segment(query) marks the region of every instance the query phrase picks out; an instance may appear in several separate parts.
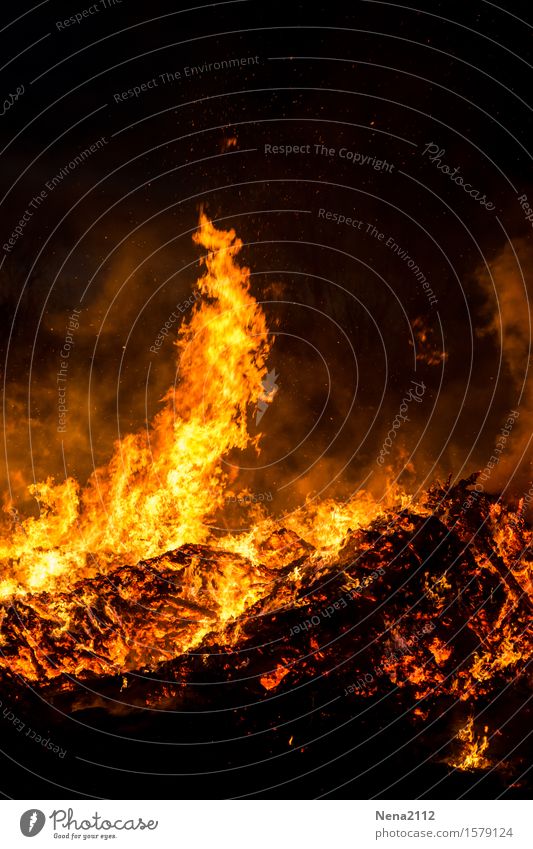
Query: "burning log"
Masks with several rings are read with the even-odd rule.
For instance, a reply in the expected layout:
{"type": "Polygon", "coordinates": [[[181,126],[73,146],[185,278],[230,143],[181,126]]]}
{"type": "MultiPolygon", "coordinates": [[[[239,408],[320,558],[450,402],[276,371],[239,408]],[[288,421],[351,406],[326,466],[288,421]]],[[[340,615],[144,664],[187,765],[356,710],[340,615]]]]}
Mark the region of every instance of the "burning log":
{"type": "Polygon", "coordinates": [[[36,593],[14,598],[1,614],[2,650],[2,666],[29,681],[41,683],[63,676],[86,677],[113,675],[144,667],[156,668],[157,664],[199,644],[204,636],[215,627],[221,616],[230,616],[233,603],[237,611],[246,601],[246,595],[260,579],[264,581],[269,572],[262,567],[255,567],[239,555],[215,551],[205,546],[185,545],[175,551],[130,567],[120,567],[112,572],[77,582],[68,591],[36,593]],[[225,593],[223,613],[216,590],[223,587],[225,593]]]}
{"type": "MultiPolygon", "coordinates": [[[[329,559],[295,534],[278,527],[261,545],[267,566],[213,546],[185,545],[165,555],[75,583],[68,591],[27,594],[2,606],[1,674],[19,711],[31,712],[24,684],[29,684],[60,712],[48,712],[48,725],[53,726],[64,712],[83,715],[105,728],[134,723],[135,735],[158,740],[163,715],[166,719],[167,735],[182,734],[189,740],[190,724],[178,721],[178,716],[222,716],[221,736],[261,735],[266,722],[274,734],[267,752],[283,752],[286,717],[310,716],[291,726],[302,741],[318,705],[321,727],[350,722],[355,710],[359,716],[359,747],[382,727],[391,728],[391,747],[401,738],[418,740],[415,758],[445,761],[451,768],[489,772],[499,763],[508,784],[522,769],[523,708],[531,682],[527,678],[532,652],[529,583],[531,571],[530,531],[516,514],[486,496],[471,513],[460,512],[468,482],[451,489],[434,487],[420,506],[387,512],[364,527],[349,531],[336,557],[329,559]],[[503,538],[508,550],[521,553],[520,561],[503,557],[503,538]],[[506,749],[495,729],[506,723],[506,749]],[[503,712],[501,692],[513,723],[503,712]],[[407,720],[413,731],[400,731],[407,720]]],[[[214,733],[212,722],[198,726],[197,735],[214,733]]]]}
{"type": "Polygon", "coordinates": [[[512,524],[518,550],[529,537],[514,515],[486,497],[473,514],[457,519],[457,508],[463,497],[464,483],[447,493],[433,489],[422,508],[391,513],[349,534],[334,561],[328,562],[304,541],[279,529],[264,544],[264,551],[279,550],[283,538],[283,565],[273,568],[209,546],[187,545],[162,556],[76,583],[68,592],[27,594],[2,609],[2,668],[51,691],[76,690],[76,683],[143,670],[173,683],[169,688],[148,682],[150,701],[181,697],[182,685],[205,680],[216,682],[239,681],[246,671],[246,689],[255,694],[286,691],[324,675],[335,692],[367,698],[392,687],[420,702],[446,696],[465,701],[492,693],[507,682],[518,679],[531,659],[530,600],[525,588],[524,562],[504,564],[494,532],[504,522],[512,524]],[[493,522],[497,507],[499,523],[493,522]]]}

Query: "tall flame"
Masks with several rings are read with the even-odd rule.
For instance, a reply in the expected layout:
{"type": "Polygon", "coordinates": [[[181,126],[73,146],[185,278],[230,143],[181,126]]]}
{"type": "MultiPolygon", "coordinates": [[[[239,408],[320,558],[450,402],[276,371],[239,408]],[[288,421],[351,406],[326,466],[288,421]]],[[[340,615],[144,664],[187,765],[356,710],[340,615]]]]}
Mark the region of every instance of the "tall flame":
{"type": "Polygon", "coordinates": [[[488,768],[491,764],[485,753],[490,745],[487,738],[488,728],[484,727],[484,735],[476,735],[474,727],[474,717],[470,716],[465,724],[459,731],[456,736],[461,745],[461,749],[456,757],[452,757],[447,761],[449,765],[461,770],[471,770],[488,768]]]}
{"type": "Polygon", "coordinates": [[[55,579],[87,575],[112,563],[134,563],[143,558],[153,557],[186,543],[201,543],[209,537],[208,519],[223,503],[227,476],[221,460],[231,449],[244,449],[252,440],[247,429],[247,415],[259,400],[265,401],[263,384],[270,345],[264,313],[250,293],[249,270],[234,261],[243,244],[233,231],[218,231],[203,213],[194,241],[207,249],[204,274],[197,283],[204,300],[194,308],[190,320],[182,324],[176,344],[179,356],[177,385],[167,391],[163,406],[148,430],[127,436],[116,443],[109,465],[95,472],[83,492],[73,478],[57,485],[51,478],[30,488],[40,506],[40,516],[17,523],[13,533],[0,540],[0,558],[4,579],[0,585],[0,597],[46,587],[55,579]]]}

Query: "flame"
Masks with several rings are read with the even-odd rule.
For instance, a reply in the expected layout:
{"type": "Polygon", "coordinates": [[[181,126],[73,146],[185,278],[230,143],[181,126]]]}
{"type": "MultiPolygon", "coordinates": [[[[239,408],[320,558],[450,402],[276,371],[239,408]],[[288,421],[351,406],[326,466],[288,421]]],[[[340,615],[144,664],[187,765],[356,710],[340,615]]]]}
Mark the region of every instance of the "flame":
{"type": "Polygon", "coordinates": [[[4,578],[0,587],[1,596],[47,588],[57,578],[66,576],[67,582],[113,563],[134,563],[143,558],[153,557],[186,543],[201,543],[210,536],[208,520],[223,504],[227,473],[223,471],[222,459],[231,449],[244,449],[251,441],[247,428],[247,411],[263,399],[262,382],[267,372],[265,363],[270,349],[265,317],[249,290],[249,270],[236,265],[235,258],[243,245],[233,231],[218,231],[203,213],[194,241],[208,250],[205,260],[206,272],[197,283],[204,302],[181,327],[177,344],[179,359],[178,386],[167,391],[163,407],[147,431],[127,436],[117,444],[108,466],[95,472],[84,492],[72,478],[59,485],[50,479],[29,488],[40,505],[40,517],[25,519],[12,536],[0,539],[0,561],[4,578]]]}
{"type": "MultiPolygon", "coordinates": [[[[178,632],[148,614],[134,643],[120,627],[108,640],[104,659],[93,634],[81,647],[83,655],[63,667],[43,657],[34,659],[44,638],[38,626],[27,638],[34,648],[10,660],[10,668],[35,681],[42,674],[43,664],[49,677],[65,671],[76,675],[83,667],[99,673],[133,668],[149,661],[154,664],[198,645],[205,636],[241,614],[267,591],[272,581],[272,571],[294,558],[294,536],[308,540],[302,551],[317,547],[318,557],[331,559],[339,549],[348,529],[369,521],[381,511],[363,492],[345,506],[332,503],[311,504],[287,518],[285,535],[272,545],[276,522],[261,514],[250,533],[217,539],[210,526],[233,483],[223,461],[230,451],[259,446],[260,435],[251,437],[248,426],[258,408],[264,411],[275,395],[269,384],[267,362],[272,343],[263,311],[250,292],[250,271],[235,261],[243,245],[234,230],[219,231],[202,212],[194,242],[208,251],[202,262],[206,270],[197,282],[199,297],[189,319],[181,325],[176,343],[178,362],[176,385],[169,389],[150,427],[117,442],[108,465],[95,471],[84,489],[72,477],[58,484],[52,478],[28,487],[39,506],[39,516],[20,520],[13,505],[6,503],[5,510],[18,518],[0,539],[0,601],[30,603],[43,614],[43,605],[36,594],[47,593],[46,618],[54,622],[54,634],[67,637],[82,608],[92,614],[100,600],[83,582],[104,577],[120,586],[121,596],[136,599],[142,594],[142,576],[120,571],[133,564],[159,558],[157,569],[182,587],[180,599],[191,607],[200,604],[203,610],[189,613],[178,632]],[[210,575],[206,563],[195,557],[185,571],[167,555],[185,545],[206,543],[222,553],[210,575]],[[165,638],[164,626],[175,635],[170,649],[165,638]]],[[[105,614],[114,620],[111,600],[105,614]]]]}
{"type": "MultiPolygon", "coordinates": [[[[250,291],[250,271],[236,261],[243,244],[233,230],[221,231],[202,213],[194,242],[207,251],[198,285],[199,297],[176,339],[177,375],[150,427],[116,442],[109,464],[95,471],[85,487],[70,477],[61,483],[48,479],[29,487],[39,506],[39,516],[22,519],[12,504],[4,504],[12,525],[0,538],[0,668],[19,675],[23,680],[66,687],[65,678],[117,675],[121,690],[128,688],[127,672],[154,669],[197,648],[216,645],[221,656],[247,636],[247,623],[286,610],[297,615],[295,632],[309,640],[299,656],[287,637],[282,656],[260,668],[257,678],[264,692],[282,690],[303,677],[343,667],[333,652],[341,650],[336,639],[324,644],[314,627],[361,601],[378,611],[377,597],[387,595],[394,572],[415,561],[426,612],[415,609],[411,623],[417,638],[400,632],[398,609],[386,623],[396,642],[365,672],[369,687],[357,689],[358,697],[372,697],[385,682],[399,690],[411,689],[419,703],[415,716],[426,717],[435,691],[464,701],[485,694],[504,677],[519,676],[532,651],[525,629],[525,599],[532,590],[532,533],[520,515],[486,499],[483,533],[468,524],[475,512],[458,511],[471,480],[453,497],[438,484],[414,504],[411,497],[391,485],[387,501],[378,502],[362,490],[345,502],[309,498],[301,508],[277,519],[267,513],[264,504],[253,504],[253,526],[244,533],[223,535],[214,527],[230,496],[246,492],[226,458],[234,452],[260,448],[261,434],[252,435],[258,410],[264,412],[275,395],[269,358],[273,342],[264,313],[250,291]],[[457,663],[449,610],[463,592],[452,571],[428,556],[441,531],[455,540],[457,559],[469,570],[470,593],[479,594],[466,623],[468,657],[457,663]],[[487,611],[478,581],[500,596],[498,606],[487,611]],[[426,615],[444,629],[441,635],[419,628],[426,615]],[[318,613],[307,614],[314,593],[318,613]]],[[[486,768],[487,736],[476,735],[472,718],[457,735],[462,751],[450,764],[460,769],[486,768]]]]}
{"type": "Polygon", "coordinates": [[[488,728],[485,726],[483,735],[476,735],[474,728],[474,717],[470,716],[467,722],[457,733],[456,738],[461,744],[460,752],[458,756],[447,761],[449,765],[460,770],[480,770],[488,768],[491,764],[490,760],[484,755],[490,745],[487,738],[488,728]]]}

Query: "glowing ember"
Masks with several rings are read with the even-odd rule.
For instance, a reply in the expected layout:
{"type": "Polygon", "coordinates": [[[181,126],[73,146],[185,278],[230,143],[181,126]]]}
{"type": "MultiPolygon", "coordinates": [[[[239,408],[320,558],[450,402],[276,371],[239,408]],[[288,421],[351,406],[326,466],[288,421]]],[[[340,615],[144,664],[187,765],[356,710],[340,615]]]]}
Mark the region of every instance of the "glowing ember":
{"type": "Polygon", "coordinates": [[[289,670],[286,669],[282,666],[278,666],[277,669],[268,674],[263,675],[260,679],[261,685],[267,690],[275,689],[287,674],[289,670]]]}

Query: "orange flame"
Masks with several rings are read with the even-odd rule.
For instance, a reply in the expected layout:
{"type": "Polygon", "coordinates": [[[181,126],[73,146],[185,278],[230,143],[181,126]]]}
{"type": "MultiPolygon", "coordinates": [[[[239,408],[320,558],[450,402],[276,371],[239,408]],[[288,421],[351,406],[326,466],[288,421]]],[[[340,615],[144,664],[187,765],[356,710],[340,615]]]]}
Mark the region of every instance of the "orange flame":
{"type": "Polygon", "coordinates": [[[474,728],[474,719],[471,715],[465,725],[458,732],[456,738],[461,743],[461,748],[458,756],[449,760],[447,764],[460,770],[471,770],[486,769],[492,764],[485,754],[489,746],[489,743],[487,738],[488,728],[485,726],[483,735],[476,735],[474,728]]]}
{"type": "Polygon", "coordinates": [[[236,265],[235,258],[242,246],[234,231],[218,231],[203,213],[194,240],[208,250],[205,260],[206,272],[197,284],[205,300],[182,325],[177,343],[179,358],[178,385],[167,392],[163,407],[147,431],[127,436],[117,444],[107,468],[96,470],[84,492],[71,477],[59,485],[50,479],[29,488],[41,506],[40,518],[28,518],[17,526],[14,533],[0,540],[0,560],[3,576],[0,586],[0,597],[48,587],[53,579],[80,577],[111,564],[133,562],[164,553],[187,542],[200,543],[210,536],[207,521],[222,504],[227,475],[223,470],[222,459],[232,448],[243,449],[252,441],[247,429],[247,413],[263,396],[262,381],[266,373],[265,361],[271,348],[264,314],[249,292],[249,269],[236,265]]]}

